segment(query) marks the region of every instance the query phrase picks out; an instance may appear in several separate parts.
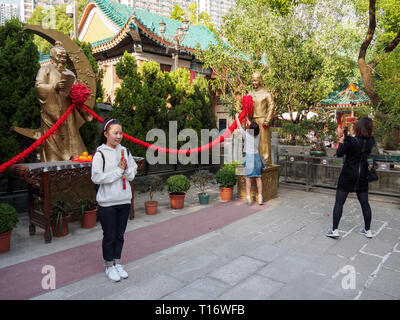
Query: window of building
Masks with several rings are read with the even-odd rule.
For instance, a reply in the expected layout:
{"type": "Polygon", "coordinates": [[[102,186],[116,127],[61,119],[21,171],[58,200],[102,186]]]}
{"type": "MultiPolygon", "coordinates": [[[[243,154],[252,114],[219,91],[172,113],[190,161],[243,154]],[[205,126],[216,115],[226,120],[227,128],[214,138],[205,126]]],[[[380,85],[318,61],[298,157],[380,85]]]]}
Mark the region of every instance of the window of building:
{"type": "Polygon", "coordinates": [[[225,119],[219,119],[219,124],[218,129],[219,127],[219,132],[221,132],[221,131],[226,129],[227,127],[227,120],[225,119]]]}

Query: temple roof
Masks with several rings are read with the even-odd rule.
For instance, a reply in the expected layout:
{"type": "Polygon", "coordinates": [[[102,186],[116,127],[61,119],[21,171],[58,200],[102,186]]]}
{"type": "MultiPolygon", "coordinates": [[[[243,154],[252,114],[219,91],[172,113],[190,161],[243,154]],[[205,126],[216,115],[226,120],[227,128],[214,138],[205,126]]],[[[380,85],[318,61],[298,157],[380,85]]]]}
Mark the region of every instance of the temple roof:
{"type": "MultiPolygon", "coordinates": [[[[181,24],[181,22],[169,18],[145,11],[139,8],[131,7],[108,0],[91,0],[86,5],[79,26],[80,31],[91,10],[96,6],[106,16],[119,31],[118,33],[113,36],[96,41],[92,43],[93,52],[100,52],[112,48],[129,35],[131,30],[139,32],[139,30],[144,33],[154,41],[163,46],[173,46],[172,39],[177,29],[181,24]],[[163,38],[158,28],[160,21],[164,21],[166,25],[165,37],[163,38]]],[[[190,25],[188,32],[186,36],[180,45],[189,52],[193,52],[199,44],[200,49],[206,49],[209,44],[217,43],[216,37],[212,32],[202,25],[190,25]]]]}
{"type": "Polygon", "coordinates": [[[331,92],[325,99],[320,102],[316,104],[317,106],[332,107],[339,107],[339,108],[355,106],[366,104],[369,104],[371,101],[369,97],[364,90],[364,86],[361,80],[357,83],[349,82],[342,86],[339,90],[331,92]]]}

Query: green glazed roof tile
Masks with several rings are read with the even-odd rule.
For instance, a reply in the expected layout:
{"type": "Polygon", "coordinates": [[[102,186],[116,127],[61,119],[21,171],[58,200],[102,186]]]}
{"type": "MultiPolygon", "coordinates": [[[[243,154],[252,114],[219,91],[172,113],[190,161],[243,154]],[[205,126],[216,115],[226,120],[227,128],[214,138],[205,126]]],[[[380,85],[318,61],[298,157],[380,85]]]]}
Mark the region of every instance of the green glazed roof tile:
{"type": "Polygon", "coordinates": [[[97,41],[91,43],[92,47],[94,47],[102,45],[110,41],[115,38],[115,36],[111,36],[113,37],[110,37],[97,41]]]}
{"type": "MultiPolygon", "coordinates": [[[[121,30],[130,18],[136,17],[142,25],[157,36],[161,37],[158,26],[161,21],[166,22],[166,30],[165,35],[167,40],[171,41],[177,29],[181,24],[181,22],[156,14],[148,12],[139,8],[134,8],[108,0],[93,0],[89,2],[95,3],[98,8],[121,30]]],[[[202,25],[190,25],[187,35],[181,43],[182,46],[196,50],[198,43],[201,49],[206,49],[209,44],[216,44],[217,42],[215,35],[212,32],[202,25]]],[[[93,47],[103,44],[113,39],[113,37],[91,43],[93,47]]],[[[137,30],[137,26],[131,21],[129,27],[137,30]]]]}

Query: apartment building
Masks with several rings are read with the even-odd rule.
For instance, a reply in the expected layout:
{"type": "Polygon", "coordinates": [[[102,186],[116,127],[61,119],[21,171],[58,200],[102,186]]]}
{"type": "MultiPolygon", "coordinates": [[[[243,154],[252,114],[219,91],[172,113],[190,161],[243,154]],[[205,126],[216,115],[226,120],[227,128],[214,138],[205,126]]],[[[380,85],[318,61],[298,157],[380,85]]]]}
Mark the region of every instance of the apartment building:
{"type": "Polygon", "coordinates": [[[211,21],[214,25],[217,28],[222,25],[223,21],[223,18],[228,12],[231,7],[235,6],[236,0],[198,0],[199,4],[199,8],[200,12],[207,12],[211,18],[211,21]]]}
{"type": "Polygon", "coordinates": [[[19,17],[19,9],[17,5],[4,3],[0,3],[0,25],[4,25],[5,23],[5,21],[9,20],[14,17],[19,17]]]}
{"type": "Polygon", "coordinates": [[[235,5],[236,0],[113,0],[113,1],[121,3],[131,7],[137,7],[147,11],[168,17],[173,8],[176,4],[183,8],[187,8],[189,4],[195,2],[199,8],[199,12],[206,12],[211,16],[211,21],[215,27],[219,27],[223,21],[223,16],[227,14],[228,10],[235,5]]]}
{"type": "MultiPolygon", "coordinates": [[[[168,17],[174,6],[176,4],[185,9],[194,0],[113,0],[113,1],[132,7],[137,7],[149,12],[168,17]]],[[[195,0],[196,2],[199,0],[195,0]]]]}

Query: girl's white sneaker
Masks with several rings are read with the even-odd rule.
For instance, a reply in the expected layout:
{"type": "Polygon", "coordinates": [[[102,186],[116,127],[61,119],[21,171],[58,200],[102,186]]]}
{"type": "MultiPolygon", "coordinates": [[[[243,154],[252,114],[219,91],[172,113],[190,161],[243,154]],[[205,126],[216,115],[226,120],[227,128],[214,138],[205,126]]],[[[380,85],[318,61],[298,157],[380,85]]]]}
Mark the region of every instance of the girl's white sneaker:
{"type": "Polygon", "coordinates": [[[263,199],[262,194],[258,194],[258,204],[261,205],[263,204],[263,199]]]}
{"type": "Polygon", "coordinates": [[[111,280],[115,282],[117,282],[121,280],[121,278],[115,266],[113,266],[109,268],[106,268],[105,272],[107,277],[111,280]]]}
{"type": "Polygon", "coordinates": [[[125,279],[128,278],[128,273],[124,270],[122,265],[118,264],[117,265],[116,263],[115,268],[117,271],[121,279],[125,279]]]}

